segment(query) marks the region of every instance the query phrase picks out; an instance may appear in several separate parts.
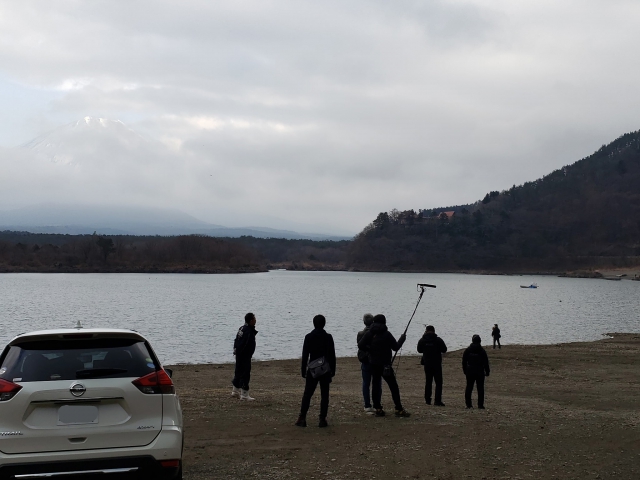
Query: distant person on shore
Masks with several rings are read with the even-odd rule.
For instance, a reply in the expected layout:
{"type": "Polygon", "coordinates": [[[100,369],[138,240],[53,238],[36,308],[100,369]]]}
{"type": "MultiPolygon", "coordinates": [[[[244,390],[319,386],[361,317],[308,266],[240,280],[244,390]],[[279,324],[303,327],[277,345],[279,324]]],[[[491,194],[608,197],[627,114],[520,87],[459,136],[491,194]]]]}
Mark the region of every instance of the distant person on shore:
{"type": "Polygon", "coordinates": [[[424,367],[426,383],[425,384],[425,400],[426,404],[431,405],[432,401],[432,384],[435,380],[435,399],[434,406],[446,406],[442,401],[443,378],[442,371],[442,354],[447,352],[447,347],[445,343],[435,332],[435,328],[430,325],[426,327],[426,332],[417,344],[417,352],[423,354],[421,363],[424,367]]]}
{"type": "Polygon", "coordinates": [[[499,349],[501,349],[500,340],[501,337],[500,330],[498,327],[498,324],[494,324],[494,327],[492,328],[492,332],[491,334],[493,338],[493,349],[497,348],[496,347],[496,342],[497,344],[499,349]]]}
{"type": "Polygon", "coordinates": [[[300,414],[295,425],[301,427],[306,427],[306,416],[309,409],[311,399],[319,382],[321,391],[321,397],[319,421],[319,427],[328,427],[326,418],[328,413],[330,384],[336,371],[336,358],[333,337],[324,330],[326,320],[323,315],[316,315],[313,319],[314,330],[305,336],[302,353],[301,370],[302,377],[306,379],[305,389],[302,399],[300,414]]]}
{"type": "Polygon", "coordinates": [[[233,387],[231,395],[246,401],[254,401],[255,399],[249,395],[249,387],[251,368],[251,360],[256,348],[256,341],[255,339],[257,332],[255,328],[256,322],[256,316],[252,313],[247,313],[244,318],[246,323],[238,330],[235,340],[233,352],[236,358],[235,373],[234,377],[232,381],[233,387]]]}
{"type": "Polygon", "coordinates": [[[382,395],[381,380],[383,377],[390,390],[395,406],[395,415],[401,417],[409,417],[410,415],[402,406],[399,389],[394,373],[391,367],[392,351],[396,351],[401,348],[407,337],[403,333],[397,341],[388,330],[386,324],[386,316],[379,314],[373,317],[373,324],[370,329],[362,338],[358,344],[359,348],[364,350],[368,349],[369,353],[368,355],[372,376],[372,398],[376,416],[384,416],[385,414],[381,401],[382,395]]]}
{"type": "Polygon", "coordinates": [[[462,359],[462,367],[467,380],[467,384],[465,392],[465,400],[467,409],[473,408],[471,397],[475,383],[477,385],[478,399],[478,409],[484,409],[484,384],[485,376],[490,376],[490,370],[488,358],[485,350],[481,345],[481,337],[478,335],[473,335],[471,344],[464,352],[462,359]]]}
{"type": "MultiPolygon", "coordinates": [[[[372,376],[371,371],[371,366],[369,362],[368,355],[369,353],[368,348],[364,349],[358,348],[358,358],[361,363],[362,381],[362,389],[364,404],[364,410],[366,414],[373,415],[375,411],[371,404],[370,388],[372,376]]],[[[357,343],[359,343],[362,338],[370,329],[373,323],[373,315],[370,313],[366,313],[363,317],[365,328],[357,334],[357,343]]]]}

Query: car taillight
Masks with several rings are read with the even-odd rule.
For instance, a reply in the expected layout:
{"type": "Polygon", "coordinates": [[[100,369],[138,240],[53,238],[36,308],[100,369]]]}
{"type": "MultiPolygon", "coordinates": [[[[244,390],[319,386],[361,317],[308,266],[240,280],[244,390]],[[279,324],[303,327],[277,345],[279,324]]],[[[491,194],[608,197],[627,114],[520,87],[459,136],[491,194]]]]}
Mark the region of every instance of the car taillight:
{"type": "Polygon", "coordinates": [[[149,394],[171,394],[175,393],[175,388],[168,374],[163,370],[159,370],[157,371],[137,379],[132,382],[142,393],[149,394]]]}
{"type": "Polygon", "coordinates": [[[22,388],[22,386],[16,384],[2,379],[0,379],[0,402],[9,400],[15,396],[22,388]]]}

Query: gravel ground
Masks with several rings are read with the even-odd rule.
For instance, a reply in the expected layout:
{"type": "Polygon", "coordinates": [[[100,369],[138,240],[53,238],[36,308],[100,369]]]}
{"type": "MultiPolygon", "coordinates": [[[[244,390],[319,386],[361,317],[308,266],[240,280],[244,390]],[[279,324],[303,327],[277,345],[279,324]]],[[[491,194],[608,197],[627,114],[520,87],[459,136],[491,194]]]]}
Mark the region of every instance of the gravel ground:
{"type": "Polygon", "coordinates": [[[355,358],[340,358],[332,386],[327,429],[318,429],[319,388],[314,398],[305,428],[294,427],[304,385],[297,360],[254,362],[250,390],[256,402],[243,402],[230,397],[233,365],[177,365],[173,377],[183,405],[186,431],[184,461],[186,479],[392,479],[523,479],[527,478],[586,479],[611,478],[640,479],[640,334],[614,334],[609,338],[596,342],[538,346],[505,346],[500,350],[488,349],[492,372],[486,383],[486,410],[466,410],[463,397],[465,380],[461,370],[461,351],[447,353],[444,359],[444,408],[424,405],[424,374],[417,356],[402,356],[397,375],[405,408],[413,414],[410,418],[395,418],[388,388],[383,384],[383,402],[389,416],[378,418],[363,413],[359,364],[355,358]]]}

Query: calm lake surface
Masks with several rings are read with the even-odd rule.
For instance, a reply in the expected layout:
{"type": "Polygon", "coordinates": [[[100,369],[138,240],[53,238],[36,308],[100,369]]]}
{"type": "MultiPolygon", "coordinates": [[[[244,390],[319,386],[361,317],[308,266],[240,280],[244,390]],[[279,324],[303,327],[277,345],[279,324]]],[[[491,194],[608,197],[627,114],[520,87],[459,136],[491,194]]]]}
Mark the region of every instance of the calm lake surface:
{"type": "Polygon", "coordinates": [[[233,275],[145,274],[0,274],[0,341],[3,345],[18,333],[47,328],[74,327],[79,319],[85,327],[132,328],[149,338],[163,364],[233,362],[232,348],[233,340],[246,312],[251,311],[257,315],[258,345],[254,359],[300,358],[303,336],[312,329],[312,317],[320,312],[327,317],[327,331],[333,334],[338,356],[356,356],[355,336],[362,327],[362,315],[367,312],[386,314],[388,327],[396,338],[402,333],[418,299],[417,283],[433,283],[438,287],[426,291],[409,331],[403,354],[412,354],[426,324],[432,324],[451,350],[467,346],[473,333],[481,334],[484,345],[491,342],[490,331],[495,322],[501,327],[503,344],[544,344],[598,339],[606,332],[640,332],[640,282],[561,278],[545,276],[488,276],[453,274],[423,274],[271,271],[267,273],[233,275]],[[539,283],[539,289],[523,289],[519,286],[539,283]]]}

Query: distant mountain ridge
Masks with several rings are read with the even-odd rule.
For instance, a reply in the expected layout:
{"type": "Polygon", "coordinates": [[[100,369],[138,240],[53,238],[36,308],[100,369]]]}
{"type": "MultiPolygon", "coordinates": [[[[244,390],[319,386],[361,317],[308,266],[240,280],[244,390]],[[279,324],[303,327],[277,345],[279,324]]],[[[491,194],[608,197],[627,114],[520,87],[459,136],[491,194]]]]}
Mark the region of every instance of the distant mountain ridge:
{"type": "Polygon", "coordinates": [[[176,210],[147,207],[98,206],[74,206],[54,204],[44,204],[6,211],[0,211],[0,230],[23,231],[34,233],[49,233],[78,235],[96,232],[105,235],[160,235],[164,236],[198,234],[216,237],[229,237],[252,236],[258,238],[309,239],[314,240],[346,240],[346,237],[291,231],[260,227],[228,227],[208,223],[176,210]]]}

